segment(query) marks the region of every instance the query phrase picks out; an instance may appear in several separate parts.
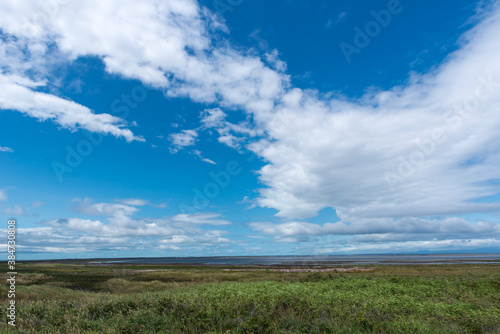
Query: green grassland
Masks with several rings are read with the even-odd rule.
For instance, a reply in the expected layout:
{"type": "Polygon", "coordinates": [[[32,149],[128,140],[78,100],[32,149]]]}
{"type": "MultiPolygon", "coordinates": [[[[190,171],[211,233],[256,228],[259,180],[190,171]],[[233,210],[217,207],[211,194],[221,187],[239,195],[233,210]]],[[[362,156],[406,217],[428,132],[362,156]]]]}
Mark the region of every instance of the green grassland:
{"type": "MultiPolygon", "coordinates": [[[[272,270],[252,271],[225,271],[223,267],[146,265],[85,265],[45,263],[18,264],[16,328],[13,332],[4,320],[0,326],[0,332],[39,333],[309,333],[500,333],[500,265],[484,263],[476,265],[442,265],[374,266],[374,271],[356,272],[277,272],[272,270]]],[[[4,284],[0,300],[2,318],[6,320],[7,288],[4,284]]]]}

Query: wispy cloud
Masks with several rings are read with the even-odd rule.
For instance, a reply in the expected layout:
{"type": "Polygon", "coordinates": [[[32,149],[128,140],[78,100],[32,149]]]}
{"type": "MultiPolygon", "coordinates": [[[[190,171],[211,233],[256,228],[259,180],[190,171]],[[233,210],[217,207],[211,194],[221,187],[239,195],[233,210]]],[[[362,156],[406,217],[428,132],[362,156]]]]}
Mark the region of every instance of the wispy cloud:
{"type": "Polygon", "coordinates": [[[35,201],[34,203],[33,201],[32,207],[34,208],[38,208],[42,206],[43,204],[43,202],[39,201],[35,201]]]}
{"type": "Polygon", "coordinates": [[[23,208],[17,205],[13,208],[8,208],[4,210],[4,214],[18,216],[24,216],[25,214],[23,208]]]}
{"type": "Polygon", "coordinates": [[[145,206],[150,204],[151,203],[147,200],[141,199],[122,199],[124,200],[119,200],[122,204],[130,206],[145,206]]]}
{"type": "Polygon", "coordinates": [[[169,138],[173,146],[174,147],[170,149],[172,153],[176,153],[177,151],[186,147],[195,145],[198,134],[196,130],[183,130],[179,133],[169,134],[169,138]]]}
{"type": "Polygon", "coordinates": [[[264,133],[263,129],[260,129],[253,126],[248,121],[235,124],[231,123],[226,120],[227,114],[219,108],[213,108],[207,109],[200,113],[201,123],[202,124],[201,128],[207,130],[214,130],[219,134],[218,141],[221,143],[238,150],[245,141],[246,137],[255,137],[264,133]]]}
{"type": "Polygon", "coordinates": [[[0,146],[0,152],[14,152],[13,149],[12,149],[8,147],[4,147],[0,146]]]}
{"type": "Polygon", "coordinates": [[[342,11],[335,17],[329,18],[325,26],[327,30],[328,29],[331,29],[345,20],[347,16],[347,12],[346,11],[342,11]]]}
{"type": "Polygon", "coordinates": [[[202,152],[198,150],[193,150],[193,152],[197,157],[203,161],[208,163],[216,165],[215,164],[217,163],[212,160],[207,158],[206,158],[202,156],[202,152]]]}
{"type": "Polygon", "coordinates": [[[48,94],[34,91],[28,88],[10,81],[8,78],[0,74],[0,108],[4,109],[17,110],[32,117],[42,120],[51,119],[63,127],[70,129],[75,129],[80,128],[94,132],[106,134],[111,134],[117,137],[123,137],[129,142],[134,140],[143,141],[144,139],[134,136],[130,130],[123,128],[127,123],[123,120],[109,114],[95,114],[88,108],[74,102],[70,101],[48,94]]]}
{"type": "Polygon", "coordinates": [[[196,213],[192,214],[179,214],[171,218],[173,221],[190,223],[197,224],[220,225],[229,225],[232,223],[229,221],[220,219],[221,215],[216,213],[196,213]]]}
{"type": "Polygon", "coordinates": [[[431,235],[431,238],[490,238],[494,236],[500,237],[500,224],[490,222],[482,221],[475,223],[469,222],[462,218],[435,219],[407,218],[396,220],[384,218],[376,219],[364,219],[348,224],[343,222],[329,223],[322,225],[314,224],[300,221],[275,224],[265,223],[251,223],[250,227],[265,234],[274,235],[278,238],[299,236],[342,235],[362,235],[367,241],[369,237],[371,241],[394,238],[399,238],[406,235],[423,235],[427,240],[431,235]]]}
{"type": "Polygon", "coordinates": [[[82,203],[77,204],[74,208],[77,212],[89,215],[94,215],[117,216],[117,215],[124,216],[128,216],[133,214],[139,210],[139,209],[134,206],[130,205],[110,203],[89,203],[87,200],[82,203]]]}

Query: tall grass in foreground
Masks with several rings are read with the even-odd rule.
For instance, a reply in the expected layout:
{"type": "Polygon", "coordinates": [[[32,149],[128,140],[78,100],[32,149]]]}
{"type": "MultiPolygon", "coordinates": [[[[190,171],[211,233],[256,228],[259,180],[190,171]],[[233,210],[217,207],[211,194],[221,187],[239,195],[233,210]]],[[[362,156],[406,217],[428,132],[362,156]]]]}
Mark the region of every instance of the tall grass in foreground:
{"type": "MultiPolygon", "coordinates": [[[[196,270],[147,272],[133,275],[122,275],[111,278],[105,275],[106,269],[83,268],[80,276],[103,273],[103,280],[97,280],[90,291],[82,291],[60,286],[68,283],[56,279],[72,277],[69,268],[33,268],[33,273],[26,276],[26,285],[18,286],[17,332],[30,333],[379,333],[500,333],[500,275],[495,266],[475,268],[469,266],[456,267],[450,272],[445,265],[424,269],[415,267],[404,274],[398,273],[398,267],[377,267],[373,273],[330,274],[326,273],[282,274],[262,272],[242,272],[200,271],[196,270]]],[[[0,328],[5,331],[7,327],[5,321],[0,328]]],[[[0,314],[5,320],[5,307],[0,314]]]]}

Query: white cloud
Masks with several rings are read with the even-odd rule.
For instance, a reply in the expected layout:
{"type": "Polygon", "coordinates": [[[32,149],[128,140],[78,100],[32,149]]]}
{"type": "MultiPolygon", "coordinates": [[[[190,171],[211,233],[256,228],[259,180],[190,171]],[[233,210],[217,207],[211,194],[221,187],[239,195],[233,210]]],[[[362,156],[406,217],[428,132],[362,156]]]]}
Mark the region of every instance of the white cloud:
{"type": "Polygon", "coordinates": [[[369,243],[365,242],[361,243],[329,245],[324,247],[314,249],[312,253],[317,254],[345,253],[348,254],[366,254],[389,253],[393,254],[410,253],[418,252],[422,251],[439,253],[440,252],[453,252],[457,253],[470,252],[475,252],[486,249],[498,249],[500,246],[500,239],[491,238],[489,239],[458,239],[436,240],[416,241],[373,243],[369,243]]]}
{"type": "Polygon", "coordinates": [[[8,199],[7,198],[6,191],[2,189],[0,189],[0,201],[4,201],[8,199]]]}
{"type": "Polygon", "coordinates": [[[448,237],[452,236],[473,237],[477,238],[478,236],[489,237],[496,236],[500,237],[500,224],[482,221],[475,223],[471,223],[462,218],[454,217],[446,218],[441,220],[435,219],[427,219],[407,217],[399,220],[386,218],[370,219],[362,219],[352,223],[348,224],[344,222],[328,223],[321,225],[304,222],[289,222],[277,224],[265,223],[251,223],[249,227],[264,234],[275,235],[279,237],[334,235],[379,235],[376,237],[371,236],[371,238],[378,238],[396,235],[409,234],[420,234],[424,235],[428,238],[430,234],[433,238],[441,236],[448,237]]]}
{"type": "Polygon", "coordinates": [[[219,237],[222,233],[220,231],[216,231],[219,233],[211,233],[210,235],[202,236],[197,236],[193,237],[184,235],[175,235],[168,239],[164,239],[159,242],[165,244],[201,244],[224,243],[231,243],[232,241],[226,238],[219,237]]]}
{"type": "MultiPolygon", "coordinates": [[[[70,2],[57,6],[50,14],[50,19],[29,25],[30,19],[45,15],[36,0],[21,3],[6,0],[0,4],[0,28],[13,39],[21,42],[4,42],[6,48],[14,49],[20,56],[28,53],[29,57],[10,57],[8,62],[10,73],[20,80],[6,75],[2,76],[3,91],[17,94],[4,94],[0,100],[0,108],[17,110],[40,119],[51,119],[69,129],[81,128],[125,137],[128,141],[141,139],[122,127],[126,125],[124,121],[106,114],[94,114],[85,107],[52,95],[36,92],[31,89],[45,84],[54,64],[68,63],[79,57],[90,56],[101,57],[106,67],[106,71],[131,79],[137,79],[148,85],[165,90],[167,96],[184,96],[198,102],[217,102],[230,108],[241,107],[254,111],[270,111],[275,100],[289,83],[288,76],[269,68],[260,58],[228,47],[216,47],[212,35],[214,29],[227,30],[217,17],[191,0],[118,1],[103,3],[99,1],[70,2]],[[35,75],[27,75],[27,69],[35,67],[35,75]]],[[[285,64],[277,59],[277,51],[267,54],[267,62],[281,69],[285,64]]],[[[235,146],[235,140],[229,141],[227,136],[220,141],[235,146]]]]}
{"type": "Polygon", "coordinates": [[[65,218],[47,221],[47,224],[55,228],[75,232],[82,232],[86,234],[97,236],[116,237],[128,237],[132,236],[143,237],[153,237],[171,235],[177,233],[194,233],[194,229],[181,229],[176,227],[170,226],[168,220],[154,219],[133,219],[129,217],[116,215],[105,220],[109,221],[105,224],[99,220],[90,220],[78,218],[65,218]]]}
{"type": "Polygon", "coordinates": [[[89,109],[72,101],[67,100],[48,94],[34,91],[28,88],[15,83],[9,80],[4,76],[0,74],[0,108],[8,110],[17,110],[42,121],[51,119],[63,127],[73,130],[79,128],[85,129],[89,131],[107,134],[111,134],[117,137],[123,137],[129,142],[134,140],[143,141],[141,137],[135,137],[131,131],[123,128],[127,124],[122,119],[108,114],[95,114],[89,109]]]}
{"type": "Polygon", "coordinates": [[[199,224],[220,225],[228,225],[232,223],[228,221],[220,219],[218,218],[222,215],[215,213],[196,213],[192,214],[179,214],[172,217],[172,221],[182,222],[186,222],[194,224],[199,224]]]}
{"type": "Polygon", "coordinates": [[[54,41],[59,52],[69,60],[82,56],[101,56],[107,71],[128,78],[138,79],[152,86],[165,89],[168,96],[185,96],[199,102],[220,102],[225,105],[249,106],[261,100],[271,101],[279,94],[283,87],[283,80],[287,81],[287,77],[269,68],[257,57],[244,55],[228,47],[217,48],[213,45],[211,34],[215,29],[227,30],[222,23],[215,21],[217,17],[191,0],[174,0],[164,1],[154,0],[139,2],[129,0],[103,3],[97,0],[82,2],[73,1],[59,7],[56,15],[40,25],[40,29],[26,29],[26,18],[34,17],[40,10],[37,0],[31,0],[20,4],[13,1],[3,2],[0,8],[0,27],[7,33],[47,47],[54,41]]]}
{"type": "Polygon", "coordinates": [[[233,135],[222,135],[224,136],[220,136],[218,139],[219,142],[228,146],[232,148],[237,149],[240,147],[241,138],[238,138],[233,135]]]}
{"type": "Polygon", "coordinates": [[[330,29],[337,25],[343,21],[344,21],[347,16],[347,12],[343,11],[342,11],[335,17],[328,20],[325,26],[326,29],[330,29]]]}
{"type": "Polygon", "coordinates": [[[154,206],[158,208],[160,209],[163,209],[167,207],[169,205],[166,203],[161,203],[154,206]]]}
{"type": "Polygon", "coordinates": [[[23,208],[17,205],[13,208],[8,208],[4,210],[4,213],[8,215],[23,216],[25,215],[23,208]]]}
{"type": "Polygon", "coordinates": [[[130,205],[109,203],[92,203],[84,202],[74,206],[77,212],[89,215],[94,215],[117,216],[117,215],[124,216],[129,216],[133,214],[139,210],[135,207],[130,205]]]}
{"type": "Polygon", "coordinates": [[[287,69],[287,64],[283,61],[279,59],[279,54],[278,50],[275,49],[270,52],[266,53],[264,56],[264,58],[269,65],[274,69],[279,72],[285,72],[287,69]]]}
{"type": "Polygon", "coordinates": [[[0,146],[0,152],[14,152],[13,149],[12,149],[8,147],[4,147],[0,146]]]}
{"type": "Polygon", "coordinates": [[[214,236],[214,233],[218,235],[226,232],[200,229],[200,225],[228,225],[232,223],[222,219],[220,214],[207,212],[206,213],[186,214],[180,214],[172,217],[154,218],[136,218],[132,217],[140,210],[135,206],[142,206],[150,201],[132,199],[134,200],[123,200],[131,205],[111,203],[92,203],[87,199],[77,204],[74,209],[81,214],[97,216],[104,216],[105,220],[94,220],[82,218],[64,218],[54,219],[44,222],[53,228],[70,233],[78,232],[96,236],[109,237],[129,237],[133,236],[148,237],[161,237],[177,235],[189,236],[206,237],[214,236]]]}
{"type": "Polygon", "coordinates": [[[212,108],[210,109],[206,109],[202,112],[200,113],[201,121],[202,125],[206,128],[222,128],[226,126],[226,121],[225,119],[228,115],[219,108],[212,108]]]}
{"type": "Polygon", "coordinates": [[[227,114],[219,108],[214,108],[210,109],[206,109],[200,114],[201,120],[202,128],[210,130],[215,129],[219,135],[218,141],[221,143],[226,145],[235,149],[239,149],[241,145],[245,140],[245,136],[254,137],[258,135],[262,135],[263,131],[253,126],[247,121],[234,124],[226,121],[227,114]],[[235,136],[236,133],[239,137],[235,136]]]}
{"type": "Polygon", "coordinates": [[[122,202],[120,203],[130,206],[145,206],[150,204],[151,203],[147,200],[139,199],[124,199],[119,201],[122,202]]]}
{"type": "Polygon", "coordinates": [[[24,242],[18,246],[20,252],[25,253],[56,253],[60,254],[73,253],[85,253],[118,249],[135,249],[143,243],[134,238],[118,237],[111,237],[93,236],[79,233],[59,227],[55,228],[51,227],[39,227],[35,228],[19,228],[15,231],[24,242]]]}
{"type": "MultiPolygon", "coordinates": [[[[17,232],[23,240],[20,250],[24,253],[78,253],[103,252],[115,250],[132,251],[140,249],[149,250],[180,250],[195,249],[199,250],[208,249],[216,245],[224,245],[233,241],[221,236],[229,233],[225,231],[208,229],[206,227],[216,225],[227,225],[231,222],[222,219],[220,214],[212,213],[183,214],[171,217],[155,218],[142,217],[136,218],[132,217],[139,209],[127,205],[110,203],[92,203],[87,198],[75,207],[81,214],[106,216],[104,219],[70,218],[62,218],[43,221],[44,227],[30,228],[18,228],[17,232]]],[[[148,200],[124,200],[130,204],[134,201],[137,206],[150,202],[148,200]]]]}
{"type": "Polygon", "coordinates": [[[175,154],[178,150],[188,146],[192,146],[196,143],[196,139],[198,135],[198,133],[194,130],[183,130],[179,133],[170,134],[169,137],[171,142],[174,147],[171,151],[175,154]]]}
{"type": "Polygon", "coordinates": [[[320,225],[301,221],[297,222],[275,223],[253,223],[249,224],[252,229],[273,238],[273,242],[286,243],[302,243],[296,249],[303,254],[347,253],[351,254],[400,253],[424,251],[437,252],[491,251],[500,245],[500,224],[486,221],[470,222],[462,218],[454,217],[439,219],[427,219],[407,217],[399,220],[385,218],[373,219],[364,219],[351,223],[338,222],[320,225]]]}
{"type": "Polygon", "coordinates": [[[207,158],[206,158],[202,156],[202,152],[198,150],[193,150],[193,153],[199,158],[203,161],[211,164],[215,164],[217,163],[212,160],[207,158]]]}
{"type": "Polygon", "coordinates": [[[177,246],[171,245],[167,245],[163,244],[159,246],[160,249],[165,250],[180,250],[181,248],[177,246]]]}
{"type": "Polygon", "coordinates": [[[279,216],[292,219],[313,217],[322,208],[333,207],[342,220],[349,222],[362,218],[451,215],[474,212],[491,212],[500,210],[500,202],[480,203],[476,199],[498,194],[500,189],[494,181],[500,179],[500,115],[497,110],[500,103],[500,44],[495,42],[500,38],[500,12],[498,4],[488,18],[466,35],[462,48],[448,57],[445,63],[429,74],[420,76],[414,75],[408,85],[368,95],[357,101],[349,101],[320,94],[319,92],[294,89],[287,92],[273,113],[256,113],[256,121],[265,126],[269,136],[249,146],[268,163],[260,171],[260,179],[268,188],[262,189],[257,203],[261,206],[276,209],[279,216]]]}
{"type": "MultiPolygon", "coordinates": [[[[4,38],[0,40],[0,64],[2,68],[0,72],[0,109],[15,110],[42,121],[50,119],[67,129],[74,130],[80,128],[105,134],[111,134],[117,137],[123,137],[128,141],[144,139],[135,137],[130,130],[125,129],[126,121],[108,114],[96,114],[86,107],[69,100],[50,94],[33,90],[48,85],[49,68],[61,62],[53,58],[65,57],[48,45],[49,41],[45,40],[32,39],[17,35],[11,35],[5,21],[0,26],[3,31],[4,38]]],[[[10,5],[5,2],[0,5],[2,9],[11,10],[10,5]]],[[[5,13],[0,10],[0,16],[5,13]]]]}
{"type": "Polygon", "coordinates": [[[35,201],[34,203],[33,201],[32,207],[34,208],[38,208],[42,206],[43,204],[43,202],[39,201],[35,201]]]}
{"type": "Polygon", "coordinates": [[[56,230],[58,235],[62,235],[67,234],[75,236],[80,236],[85,235],[97,237],[120,238],[131,238],[135,237],[139,239],[179,236],[187,238],[207,238],[215,242],[222,242],[213,234],[227,233],[223,231],[207,231],[196,226],[199,225],[221,225],[225,224],[221,220],[205,221],[201,221],[195,217],[193,221],[189,220],[179,220],[175,217],[158,219],[154,218],[147,218],[135,219],[125,216],[116,216],[105,219],[108,222],[78,218],[63,218],[46,221],[45,224],[56,230]]]}

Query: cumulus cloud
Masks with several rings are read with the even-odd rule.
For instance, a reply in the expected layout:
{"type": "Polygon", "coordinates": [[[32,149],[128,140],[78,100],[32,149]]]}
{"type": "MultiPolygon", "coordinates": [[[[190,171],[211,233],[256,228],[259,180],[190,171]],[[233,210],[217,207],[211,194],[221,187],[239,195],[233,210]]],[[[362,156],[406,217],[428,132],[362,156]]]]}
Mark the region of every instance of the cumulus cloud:
{"type": "MultiPolygon", "coordinates": [[[[72,219],[67,221],[51,222],[52,226],[29,228],[17,228],[16,233],[21,241],[18,250],[21,257],[26,254],[41,253],[67,254],[80,253],[90,256],[94,254],[104,254],[115,251],[127,251],[136,253],[141,250],[158,251],[183,251],[195,249],[200,250],[208,250],[217,245],[223,245],[233,242],[227,238],[221,237],[228,232],[222,231],[205,231],[198,229],[188,233],[183,230],[172,230],[170,234],[149,237],[145,234],[139,235],[122,235],[118,234],[98,235],[101,231],[98,222],[90,220],[80,220],[72,219]]],[[[7,232],[4,228],[1,232],[7,232]]]]}
{"type": "Polygon", "coordinates": [[[211,226],[232,224],[228,221],[223,219],[220,214],[207,212],[206,213],[184,214],[168,217],[155,218],[143,217],[138,218],[134,217],[140,209],[138,208],[150,202],[146,200],[130,199],[122,200],[129,205],[112,203],[93,203],[88,199],[81,201],[74,207],[80,214],[99,217],[60,218],[47,220],[41,222],[44,227],[18,228],[19,237],[22,242],[22,252],[37,253],[56,253],[63,252],[67,253],[122,250],[146,249],[153,250],[177,250],[221,245],[233,242],[229,239],[222,236],[229,232],[208,228],[211,226]],[[168,244],[179,244],[174,246],[168,244]]]}
{"type": "Polygon", "coordinates": [[[82,232],[88,234],[97,236],[122,237],[138,236],[143,237],[170,235],[177,232],[180,233],[184,233],[184,231],[165,225],[169,221],[144,219],[136,220],[126,216],[115,216],[108,219],[110,223],[106,224],[98,220],[92,220],[76,218],[64,218],[46,221],[46,224],[58,229],[64,229],[70,231],[82,232]]]}
{"type": "Polygon", "coordinates": [[[354,101],[329,96],[313,90],[292,89],[285,94],[273,113],[254,114],[256,121],[265,125],[269,137],[251,144],[250,148],[267,162],[260,172],[260,179],[267,187],[260,191],[259,205],[278,210],[278,216],[290,219],[309,218],[325,207],[334,208],[341,219],[348,222],[362,218],[451,215],[475,212],[497,212],[500,208],[498,201],[488,203],[476,201],[478,198],[496,195],[500,192],[498,185],[500,156],[500,115],[497,110],[500,103],[500,45],[496,42],[500,37],[500,6],[497,2],[489,16],[464,36],[461,49],[450,55],[444,63],[435,70],[425,75],[413,75],[406,85],[389,90],[372,93],[354,101]]]}
{"type": "MultiPolygon", "coordinates": [[[[57,230],[64,230],[68,232],[80,232],[88,235],[108,237],[147,237],[184,236],[201,236],[206,237],[211,233],[197,227],[198,224],[211,224],[208,220],[207,222],[191,221],[181,221],[170,218],[162,218],[158,219],[152,218],[146,218],[136,219],[126,216],[116,216],[105,219],[108,221],[104,223],[99,220],[93,220],[77,218],[65,218],[50,220],[44,223],[57,230]]],[[[216,221],[214,225],[220,225],[216,221]]],[[[223,230],[219,233],[226,233],[223,230]]]]}
{"type": "MultiPolygon", "coordinates": [[[[137,79],[153,87],[164,89],[168,96],[184,96],[198,102],[218,102],[227,106],[244,106],[256,109],[269,109],[276,96],[280,94],[287,79],[285,75],[269,68],[260,58],[244,54],[229,47],[216,47],[213,41],[213,33],[226,29],[216,16],[201,7],[194,0],[144,1],[139,3],[131,0],[102,3],[98,0],[83,2],[69,2],[57,7],[57,14],[42,22],[29,22],[30,18],[40,16],[41,9],[36,0],[31,0],[22,4],[12,1],[2,2],[0,13],[0,28],[7,34],[24,40],[26,45],[37,45],[38,52],[55,48],[59,56],[68,61],[85,56],[100,56],[106,67],[106,71],[131,79],[137,79]]],[[[20,109],[18,100],[5,101],[20,109]]],[[[30,92],[22,90],[28,97],[30,92]]]]}
{"type": "Polygon", "coordinates": [[[102,216],[105,220],[96,220],[80,218],[63,218],[50,220],[44,223],[55,228],[61,228],[67,230],[82,232],[93,235],[108,236],[146,236],[151,237],[175,235],[204,235],[205,231],[198,228],[203,225],[227,225],[231,224],[229,221],[221,219],[221,215],[216,213],[211,213],[179,214],[171,217],[155,218],[134,218],[134,216],[140,209],[138,208],[150,202],[148,201],[135,199],[121,200],[129,204],[103,203],[92,203],[88,198],[73,207],[78,213],[93,216],[102,216]]]}
{"type": "Polygon", "coordinates": [[[0,201],[4,201],[8,199],[7,198],[6,191],[2,189],[0,189],[0,201]]]}
{"type": "Polygon", "coordinates": [[[54,253],[58,254],[75,253],[85,253],[101,251],[135,249],[141,246],[144,242],[133,238],[119,237],[95,236],[86,234],[76,233],[74,231],[51,227],[38,227],[34,228],[18,228],[16,232],[18,239],[22,241],[18,246],[18,253],[54,253]]]}

